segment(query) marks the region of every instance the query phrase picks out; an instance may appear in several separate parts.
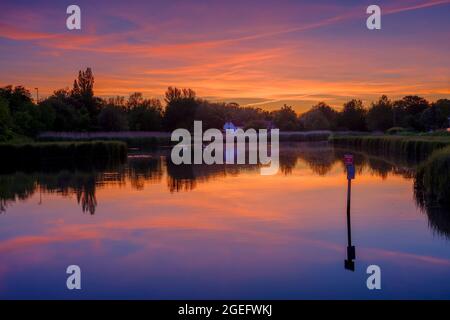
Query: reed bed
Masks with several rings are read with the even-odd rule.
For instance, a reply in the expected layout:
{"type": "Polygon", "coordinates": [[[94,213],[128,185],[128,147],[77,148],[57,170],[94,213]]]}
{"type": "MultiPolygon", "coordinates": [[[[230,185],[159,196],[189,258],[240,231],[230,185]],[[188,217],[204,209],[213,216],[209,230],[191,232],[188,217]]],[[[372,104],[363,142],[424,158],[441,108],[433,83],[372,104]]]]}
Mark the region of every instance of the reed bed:
{"type": "Polygon", "coordinates": [[[430,156],[435,151],[450,146],[450,137],[430,136],[336,136],[330,138],[330,141],[336,146],[356,149],[378,154],[389,155],[398,155],[405,156],[411,159],[419,160],[424,160],[430,156]]]}
{"type": "Polygon", "coordinates": [[[417,170],[415,185],[416,192],[420,192],[423,199],[425,199],[428,205],[445,205],[446,207],[450,206],[450,145],[448,147],[435,151],[427,160],[420,164],[417,170]]]}
{"type": "Polygon", "coordinates": [[[11,166],[16,167],[48,162],[65,163],[77,162],[80,163],[92,163],[110,161],[125,161],[127,154],[127,146],[125,143],[116,141],[93,141],[91,142],[39,142],[19,144],[0,143],[0,163],[4,166],[11,166]]]}

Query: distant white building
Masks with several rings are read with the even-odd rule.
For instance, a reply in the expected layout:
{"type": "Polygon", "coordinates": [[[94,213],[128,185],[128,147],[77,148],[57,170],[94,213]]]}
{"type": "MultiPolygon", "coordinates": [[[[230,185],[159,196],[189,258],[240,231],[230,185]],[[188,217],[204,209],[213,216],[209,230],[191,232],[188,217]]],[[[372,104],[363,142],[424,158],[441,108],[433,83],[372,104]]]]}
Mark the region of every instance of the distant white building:
{"type": "Polygon", "coordinates": [[[224,130],[231,130],[235,131],[239,128],[237,127],[231,122],[226,122],[223,127],[224,130]]]}

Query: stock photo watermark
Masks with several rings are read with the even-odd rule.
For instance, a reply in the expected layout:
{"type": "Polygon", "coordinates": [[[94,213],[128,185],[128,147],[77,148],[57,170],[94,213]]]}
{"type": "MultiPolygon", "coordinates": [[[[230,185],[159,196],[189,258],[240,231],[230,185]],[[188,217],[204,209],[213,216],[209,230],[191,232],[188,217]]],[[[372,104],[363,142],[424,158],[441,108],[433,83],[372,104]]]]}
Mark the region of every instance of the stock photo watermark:
{"type": "Polygon", "coordinates": [[[377,5],[371,5],[367,7],[366,12],[366,13],[371,15],[366,19],[366,25],[369,30],[381,30],[381,8],[377,5]]]}
{"type": "MultiPolygon", "coordinates": [[[[69,15],[66,20],[66,26],[68,30],[81,30],[81,9],[79,5],[72,4],[67,7],[66,12],[69,15]]],[[[381,30],[381,10],[380,6],[376,5],[369,5],[366,10],[366,13],[370,15],[366,21],[366,25],[369,30],[381,30]]]]}
{"type": "Polygon", "coordinates": [[[66,272],[69,275],[66,281],[66,283],[67,289],[72,290],[81,290],[81,268],[77,265],[71,265],[67,267],[66,272]]]}
{"type": "Polygon", "coordinates": [[[81,30],[81,8],[77,5],[71,5],[67,7],[66,12],[69,15],[66,20],[66,26],[68,30],[81,30]]]}
{"type": "Polygon", "coordinates": [[[277,173],[279,168],[279,129],[271,129],[269,133],[267,129],[262,129],[256,130],[251,128],[246,130],[240,129],[225,129],[225,135],[221,130],[213,128],[206,130],[203,134],[202,121],[194,121],[194,137],[189,130],[180,128],[173,131],[171,135],[171,141],[179,143],[173,147],[171,154],[171,159],[173,163],[177,165],[184,164],[205,164],[209,165],[216,164],[259,164],[263,165],[260,170],[261,175],[273,175],[277,173]],[[270,135],[270,142],[267,140],[270,135]]]}

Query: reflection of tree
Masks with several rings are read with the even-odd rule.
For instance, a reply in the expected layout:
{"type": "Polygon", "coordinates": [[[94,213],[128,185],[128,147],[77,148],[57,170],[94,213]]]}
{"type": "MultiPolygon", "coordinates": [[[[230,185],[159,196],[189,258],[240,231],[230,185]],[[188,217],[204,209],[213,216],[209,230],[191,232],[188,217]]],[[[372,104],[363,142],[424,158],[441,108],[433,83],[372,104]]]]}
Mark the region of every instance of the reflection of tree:
{"type": "Polygon", "coordinates": [[[133,188],[142,189],[144,182],[157,182],[161,180],[163,175],[161,160],[159,157],[155,158],[144,156],[130,157],[127,164],[113,163],[106,163],[102,166],[97,163],[95,167],[81,168],[73,168],[72,164],[69,164],[68,168],[62,170],[63,165],[60,162],[53,167],[48,164],[41,171],[21,172],[0,175],[0,212],[5,212],[8,205],[19,200],[24,200],[30,197],[38,191],[45,193],[56,193],[65,196],[75,195],[78,203],[81,205],[83,212],[88,212],[94,214],[97,206],[96,189],[111,185],[117,185],[121,186],[125,185],[128,180],[133,188]]]}
{"type": "Polygon", "coordinates": [[[450,208],[444,205],[440,205],[434,201],[432,197],[427,193],[423,185],[420,181],[416,179],[414,186],[414,197],[417,204],[421,210],[423,212],[427,215],[429,226],[433,230],[438,234],[446,237],[450,240],[450,208]]]}
{"type": "Polygon", "coordinates": [[[81,204],[83,212],[89,212],[92,216],[95,212],[96,206],[97,206],[97,202],[95,194],[96,184],[94,176],[88,176],[86,180],[79,181],[77,188],[75,190],[77,198],[77,202],[81,204]]]}
{"type": "Polygon", "coordinates": [[[306,162],[306,163],[314,173],[323,176],[327,174],[332,168],[334,164],[337,160],[334,153],[334,149],[326,146],[323,146],[319,148],[305,148],[299,151],[298,155],[302,160],[306,162]]]}
{"type": "Polygon", "coordinates": [[[2,211],[5,211],[7,205],[18,200],[24,200],[30,197],[37,191],[48,193],[58,193],[67,196],[71,194],[77,194],[78,203],[81,203],[83,212],[89,212],[94,215],[97,203],[95,196],[95,190],[97,175],[95,172],[76,172],[63,171],[56,173],[36,173],[32,174],[18,173],[0,176],[0,201],[2,211]]]}
{"type": "Polygon", "coordinates": [[[162,162],[160,158],[147,157],[143,156],[138,156],[136,157],[129,158],[128,169],[126,175],[130,179],[132,187],[138,190],[143,190],[145,182],[157,182],[161,180],[163,175],[162,162]]]}
{"type": "Polygon", "coordinates": [[[187,191],[193,190],[198,185],[196,184],[206,182],[211,179],[215,179],[220,177],[233,176],[239,175],[242,172],[249,172],[258,170],[261,165],[250,165],[246,164],[242,165],[234,164],[220,164],[208,165],[204,164],[194,165],[185,164],[177,165],[173,164],[170,159],[166,159],[167,181],[170,192],[187,191]]]}
{"type": "Polygon", "coordinates": [[[298,155],[294,152],[281,152],[279,156],[279,163],[281,172],[285,175],[290,175],[295,167],[297,163],[298,155]]]}
{"type": "Polygon", "coordinates": [[[417,163],[412,163],[410,159],[407,159],[401,155],[393,156],[381,156],[363,152],[351,150],[335,149],[336,160],[341,162],[344,171],[345,167],[343,160],[344,154],[349,152],[353,154],[355,166],[360,174],[366,169],[373,175],[381,177],[382,179],[386,179],[389,174],[397,175],[409,179],[414,177],[415,166],[417,163]]]}
{"type": "MultiPolygon", "coordinates": [[[[384,179],[390,174],[400,176],[406,179],[414,179],[414,198],[418,207],[427,215],[428,221],[430,228],[439,234],[444,236],[450,239],[450,206],[441,203],[437,203],[435,195],[430,189],[436,188],[442,192],[442,185],[449,184],[445,174],[440,174],[439,178],[445,181],[439,187],[431,182],[430,187],[425,186],[424,181],[428,181],[416,171],[418,164],[418,160],[414,161],[410,156],[400,153],[396,155],[394,154],[380,156],[369,153],[365,153],[352,151],[355,160],[356,166],[361,168],[366,167],[371,173],[384,179]]],[[[336,149],[337,156],[342,159],[344,153],[349,152],[345,150],[336,149]]]]}
{"type": "Polygon", "coordinates": [[[177,165],[173,164],[169,159],[166,164],[168,179],[167,181],[170,192],[189,191],[195,188],[196,184],[196,178],[193,171],[193,165],[189,165],[185,164],[177,165]]]}
{"type": "Polygon", "coordinates": [[[36,188],[36,184],[35,177],[22,173],[17,173],[13,175],[0,175],[0,213],[5,212],[8,205],[18,200],[24,200],[32,196],[36,188]]]}
{"type": "MultiPolygon", "coordinates": [[[[45,193],[56,193],[65,196],[75,195],[77,201],[80,205],[83,212],[94,214],[98,204],[96,191],[110,185],[122,187],[128,185],[137,190],[142,190],[147,183],[160,183],[165,171],[167,175],[167,186],[170,192],[191,191],[201,183],[205,183],[213,179],[225,178],[231,176],[236,176],[244,172],[254,172],[259,175],[260,165],[239,165],[235,164],[201,165],[175,165],[170,161],[169,150],[153,152],[148,154],[130,156],[126,164],[121,164],[75,169],[71,167],[62,171],[60,163],[53,171],[49,166],[42,171],[20,172],[0,175],[0,212],[5,212],[12,203],[29,198],[38,191],[45,193]]],[[[359,173],[368,171],[372,174],[384,178],[391,174],[401,176],[408,179],[415,179],[416,183],[415,196],[418,206],[427,214],[430,226],[441,234],[450,236],[450,210],[446,209],[431,202],[417,182],[415,178],[415,168],[408,159],[404,159],[400,156],[382,156],[352,151],[356,168],[359,173]]],[[[308,165],[314,174],[321,175],[327,175],[337,163],[344,171],[343,156],[349,150],[335,149],[325,144],[317,144],[293,143],[280,146],[280,170],[285,175],[295,174],[294,169],[300,161],[308,165]]]]}

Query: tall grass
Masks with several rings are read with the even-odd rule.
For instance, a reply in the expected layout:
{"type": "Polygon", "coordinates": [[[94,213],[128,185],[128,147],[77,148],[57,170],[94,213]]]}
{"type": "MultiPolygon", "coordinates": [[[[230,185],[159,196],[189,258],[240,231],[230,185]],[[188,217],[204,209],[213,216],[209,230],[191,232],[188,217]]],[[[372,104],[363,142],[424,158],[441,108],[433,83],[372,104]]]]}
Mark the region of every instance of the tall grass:
{"type": "MultiPolygon", "coordinates": [[[[118,137],[112,138],[106,137],[100,139],[103,141],[119,141],[125,143],[129,147],[133,148],[134,147],[149,147],[168,146],[172,144],[170,137],[118,137]]],[[[93,142],[99,139],[87,138],[71,138],[49,137],[44,137],[42,138],[38,138],[38,141],[43,142],[93,142]]]]}
{"type": "Polygon", "coordinates": [[[435,151],[450,145],[450,138],[437,136],[436,137],[428,136],[341,136],[339,137],[331,137],[330,140],[335,146],[354,148],[372,153],[381,154],[389,156],[394,155],[401,155],[418,161],[426,159],[429,156],[435,151]]]}
{"type": "Polygon", "coordinates": [[[79,141],[121,141],[126,143],[130,147],[148,147],[167,146],[173,144],[170,140],[170,132],[141,132],[124,131],[120,132],[46,132],[41,134],[37,137],[38,141],[50,142],[79,141]]]}
{"type": "Polygon", "coordinates": [[[279,136],[279,140],[283,142],[287,141],[292,142],[307,142],[326,141],[330,138],[331,134],[331,131],[322,131],[300,132],[289,132],[285,131],[287,132],[280,132],[279,136]]]}
{"type": "Polygon", "coordinates": [[[113,161],[125,161],[127,154],[127,146],[125,143],[116,141],[94,141],[92,142],[41,142],[17,144],[7,143],[0,143],[0,163],[3,169],[10,167],[36,166],[37,164],[48,163],[64,164],[67,165],[71,163],[93,163],[113,161]]]}
{"type": "Polygon", "coordinates": [[[423,204],[428,206],[441,205],[450,206],[450,146],[434,152],[427,160],[420,164],[417,170],[415,185],[415,190],[422,200],[423,204]]]}

